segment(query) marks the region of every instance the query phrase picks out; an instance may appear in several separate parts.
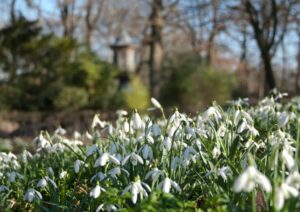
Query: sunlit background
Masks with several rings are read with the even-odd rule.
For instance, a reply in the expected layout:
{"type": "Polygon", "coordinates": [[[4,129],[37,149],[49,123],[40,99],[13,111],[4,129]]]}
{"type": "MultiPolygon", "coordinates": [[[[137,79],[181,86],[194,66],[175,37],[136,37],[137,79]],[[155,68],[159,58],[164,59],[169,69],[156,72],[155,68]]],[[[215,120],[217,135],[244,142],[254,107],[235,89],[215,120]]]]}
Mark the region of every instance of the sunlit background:
{"type": "Polygon", "coordinates": [[[251,104],[256,102],[274,88],[293,96],[300,92],[300,5],[299,1],[272,0],[110,0],[0,0],[0,136],[1,148],[7,149],[20,145],[31,145],[22,141],[31,140],[42,129],[52,130],[60,126],[67,129],[82,130],[87,129],[95,112],[106,118],[113,119],[118,108],[130,111],[137,109],[143,114],[150,106],[150,98],[155,97],[170,111],[175,107],[188,113],[195,113],[206,108],[214,101],[224,106],[228,100],[249,97],[251,104]]]}

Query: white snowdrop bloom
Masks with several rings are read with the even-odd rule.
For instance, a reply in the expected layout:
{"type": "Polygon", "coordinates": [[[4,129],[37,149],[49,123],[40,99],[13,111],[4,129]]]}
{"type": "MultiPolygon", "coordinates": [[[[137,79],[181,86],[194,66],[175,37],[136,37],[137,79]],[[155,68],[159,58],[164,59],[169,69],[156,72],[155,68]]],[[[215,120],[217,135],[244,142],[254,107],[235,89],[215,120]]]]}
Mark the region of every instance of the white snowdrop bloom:
{"type": "Polygon", "coordinates": [[[45,178],[43,178],[39,180],[37,184],[37,187],[43,188],[47,186],[48,183],[47,182],[45,178]]]}
{"type": "Polygon", "coordinates": [[[196,136],[195,129],[189,126],[186,127],[187,133],[187,139],[195,138],[196,136]]]}
{"type": "Polygon", "coordinates": [[[19,169],[21,167],[18,161],[16,160],[12,160],[11,163],[11,167],[14,169],[19,169]]]}
{"type": "Polygon", "coordinates": [[[224,124],[221,124],[221,125],[217,131],[218,136],[223,137],[224,137],[227,131],[226,126],[225,128],[224,124]]]}
{"type": "Polygon", "coordinates": [[[265,190],[267,193],[271,192],[272,188],[271,184],[268,178],[260,172],[253,166],[249,166],[239,177],[235,180],[233,188],[234,192],[239,192],[243,191],[247,192],[251,192],[254,188],[256,184],[260,185],[264,191],[265,190]]]}
{"type": "Polygon", "coordinates": [[[189,146],[185,149],[185,150],[183,154],[184,159],[188,159],[189,160],[191,158],[190,155],[193,154],[191,155],[196,154],[198,153],[196,151],[193,147],[189,146]]]}
{"type": "Polygon", "coordinates": [[[93,140],[93,136],[88,132],[87,133],[86,131],[85,136],[88,140],[93,140]]]}
{"type": "Polygon", "coordinates": [[[100,204],[96,209],[96,211],[94,212],[99,212],[103,209],[104,205],[105,204],[100,204]]]}
{"type": "Polygon", "coordinates": [[[284,112],[278,114],[277,119],[278,124],[281,129],[283,127],[288,123],[289,119],[289,115],[288,113],[284,111],[284,112]]]}
{"type": "MultiPolygon", "coordinates": [[[[146,190],[144,189],[140,180],[135,180],[137,181],[133,182],[129,185],[123,190],[122,195],[130,191],[132,196],[131,195],[131,199],[134,205],[135,204],[136,204],[138,196],[139,195],[141,199],[148,196],[148,194],[146,190]]],[[[147,189],[150,189],[151,192],[151,190],[149,186],[147,186],[147,189]]],[[[144,182],[143,185],[146,185],[144,182]]]]}
{"type": "Polygon", "coordinates": [[[96,114],[93,119],[92,124],[92,129],[94,129],[98,126],[100,126],[100,128],[104,128],[105,126],[105,122],[102,122],[100,119],[100,115],[98,114],[96,114]]]}
{"type": "Polygon", "coordinates": [[[128,114],[128,112],[124,110],[117,110],[116,112],[119,117],[127,116],[128,114]]]}
{"type": "Polygon", "coordinates": [[[257,129],[253,126],[248,126],[248,129],[249,131],[254,137],[259,136],[259,133],[257,129]]]}
{"type": "Polygon", "coordinates": [[[173,187],[173,188],[179,192],[181,192],[181,189],[179,185],[174,181],[167,177],[157,186],[162,189],[164,193],[169,193],[171,188],[173,187]]]}
{"type": "Polygon", "coordinates": [[[290,171],[294,166],[295,164],[295,161],[292,155],[285,149],[283,149],[282,154],[282,159],[285,161],[286,165],[290,171]]]}
{"type": "Polygon", "coordinates": [[[33,188],[29,188],[26,192],[23,198],[24,201],[32,202],[35,199],[42,200],[42,197],[41,193],[34,189],[33,188]]]}
{"type": "Polygon", "coordinates": [[[169,120],[169,124],[170,123],[175,126],[176,129],[177,125],[178,127],[182,119],[182,116],[178,111],[177,109],[172,115],[169,120]]]}
{"type": "Polygon", "coordinates": [[[159,176],[163,175],[163,172],[156,167],[154,168],[146,174],[145,179],[146,180],[150,178],[151,178],[152,181],[156,181],[157,180],[159,176]]]}
{"type": "Polygon", "coordinates": [[[90,182],[93,182],[96,178],[100,181],[104,180],[106,177],[106,176],[103,172],[99,172],[95,174],[90,180],[90,182]]]}
{"type": "Polygon", "coordinates": [[[60,172],[59,177],[61,179],[63,179],[68,176],[68,175],[67,171],[62,170],[64,171],[60,172]]]}
{"type": "Polygon", "coordinates": [[[150,144],[154,144],[154,139],[151,135],[147,135],[146,138],[146,139],[150,144]]]}
{"type": "Polygon", "coordinates": [[[81,133],[77,132],[79,131],[74,131],[73,136],[75,140],[80,140],[82,136],[81,133]]]}
{"type": "Polygon", "coordinates": [[[111,204],[110,204],[105,207],[105,211],[109,211],[107,212],[114,211],[118,211],[118,209],[115,205],[111,204]]]}
{"type": "Polygon", "coordinates": [[[216,145],[213,149],[212,153],[213,157],[214,158],[218,158],[220,156],[221,152],[219,147],[217,146],[216,145]]]}
{"type": "Polygon", "coordinates": [[[0,193],[5,191],[9,191],[9,187],[2,185],[0,185],[0,193]]]}
{"type": "Polygon", "coordinates": [[[55,135],[61,135],[62,136],[66,134],[67,133],[65,129],[63,129],[60,125],[54,132],[55,135]]]}
{"type": "Polygon", "coordinates": [[[153,152],[151,146],[150,146],[147,144],[145,144],[142,148],[142,155],[144,159],[151,159],[149,160],[153,159],[153,152]]]}
{"type": "Polygon", "coordinates": [[[54,176],[54,171],[52,167],[48,167],[47,170],[48,175],[53,176],[54,176]]]}
{"type": "Polygon", "coordinates": [[[180,162],[180,158],[177,156],[173,158],[171,162],[171,168],[172,170],[176,170],[176,169],[178,166],[180,162]]]}
{"type": "Polygon", "coordinates": [[[281,210],[283,208],[285,199],[287,199],[291,197],[296,197],[300,194],[299,193],[298,189],[286,183],[282,183],[277,189],[276,187],[275,194],[275,204],[274,202],[275,207],[277,210],[281,210]]]}
{"type": "Polygon", "coordinates": [[[151,127],[151,131],[154,137],[157,137],[161,135],[161,130],[158,124],[153,124],[151,127]]]}
{"type": "Polygon", "coordinates": [[[49,183],[53,185],[52,186],[56,189],[57,189],[57,185],[52,179],[47,176],[44,178],[49,182],[51,182],[49,183]]]}
{"type": "Polygon", "coordinates": [[[172,139],[169,137],[165,137],[165,140],[164,138],[163,142],[161,146],[161,149],[165,149],[166,151],[170,151],[172,146],[172,139]]]}
{"type": "Polygon", "coordinates": [[[20,174],[14,171],[8,173],[9,181],[9,182],[13,183],[11,182],[15,182],[16,178],[23,179],[24,177],[20,174]]]}
{"type": "Polygon", "coordinates": [[[66,146],[61,143],[55,143],[55,144],[51,146],[50,151],[52,153],[59,152],[63,153],[65,151],[66,147],[66,146]]]}
{"type": "Polygon", "coordinates": [[[248,125],[245,119],[243,119],[241,124],[239,125],[238,129],[238,133],[241,133],[248,128],[248,125]]]}
{"type": "Polygon", "coordinates": [[[40,135],[34,139],[34,143],[38,146],[36,147],[40,150],[41,149],[47,148],[46,149],[51,147],[51,145],[49,141],[41,134],[43,133],[40,133],[40,135]]]}
{"type": "Polygon", "coordinates": [[[222,118],[222,116],[220,112],[214,107],[212,106],[210,107],[204,112],[202,116],[205,121],[207,120],[212,116],[216,119],[214,120],[218,120],[222,118]]]}
{"type": "Polygon", "coordinates": [[[126,173],[127,177],[130,175],[129,172],[125,169],[118,167],[116,167],[108,171],[108,175],[112,177],[113,178],[115,178],[120,175],[122,171],[125,173],[126,173]]]}
{"type": "Polygon", "coordinates": [[[142,157],[135,153],[130,153],[132,154],[128,154],[124,159],[123,158],[122,165],[125,165],[128,161],[129,159],[130,161],[132,164],[133,165],[135,165],[139,164],[137,163],[144,164],[144,162],[142,158],[142,157]]]}
{"type": "Polygon", "coordinates": [[[300,187],[300,175],[298,171],[293,171],[293,173],[292,171],[286,179],[286,183],[290,185],[292,185],[297,188],[299,189],[300,187]]]}
{"type": "Polygon", "coordinates": [[[105,191],[106,190],[98,185],[96,185],[90,192],[90,196],[94,198],[95,199],[99,197],[101,193],[101,191],[105,191]]]}
{"type": "Polygon", "coordinates": [[[230,176],[232,174],[232,170],[229,168],[231,167],[225,166],[223,167],[222,167],[217,170],[217,175],[222,177],[225,182],[227,181],[229,175],[230,176]]]}
{"type": "Polygon", "coordinates": [[[123,123],[123,128],[124,132],[128,133],[130,130],[130,126],[127,120],[126,119],[123,123]]]}
{"type": "Polygon", "coordinates": [[[28,159],[32,159],[32,157],[33,157],[31,153],[26,150],[24,150],[22,154],[22,161],[23,163],[27,163],[28,159]]]}
{"type": "Polygon", "coordinates": [[[154,98],[152,96],[151,101],[154,107],[159,108],[157,109],[162,109],[162,107],[160,103],[154,98]]]}
{"type": "Polygon", "coordinates": [[[80,160],[76,160],[74,163],[74,169],[75,173],[78,173],[80,169],[80,167],[83,163],[84,165],[84,162],[80,160]]]}
{"type": "Polygon", "coordinates": [[[133,129],[138,130],[143,128],[144,124],[140,116],[137,112],[134,112],[132,116],[132,125],[133,129]]]}
{"type": "Polygon", "coordinates": [[[94,166],[95,167],[104,166],[109,162],[111,162],[117,165],[120,165],[120,161],[115,157],[111,155],[108,153],[104,153],[95,161],[94,166]]]}
{"type": "Polygon", "coordinates": [[[89,157],[91,155],[92,155],[98,151],[98,146],[95,144],[94,144],[90,146],[89,147],[86,152],[86,156],[89,157]]]}

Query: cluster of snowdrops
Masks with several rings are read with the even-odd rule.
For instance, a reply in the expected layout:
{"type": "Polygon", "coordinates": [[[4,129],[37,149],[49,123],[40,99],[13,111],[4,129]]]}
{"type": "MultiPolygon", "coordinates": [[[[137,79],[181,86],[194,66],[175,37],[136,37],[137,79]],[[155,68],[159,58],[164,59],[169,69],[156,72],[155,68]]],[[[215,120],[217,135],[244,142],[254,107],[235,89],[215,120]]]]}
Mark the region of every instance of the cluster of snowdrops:
{"type": "Polygon", "coordinates": [[[191,117],[176,110],[166,118],[163,108],[157,100],[151,99],[155,110],[160,111],[161,117],[155,118],[151,114],[142,116],[136,110],[129,114],[125,111],[117,111],[118,118],[114,124],[102,120],[100,115],[95,115],[90,130],[81,134],[77,131],[70,137],[63,128],[58,128],[53,134],[43,131],[34,141],[37,147],[36,152],[32,153],[25,150],[20,156],[9,153],[0,153],[0,209],[60,211],[102,211],[135,210],[158,211],[166,209],[175,210],[210,210],[214,211],[265,210],[281,210],[300,211],[299,191],[300,187],[299,159],[300,121],[300,98],[295,98],[286,103],[281,103],[285,95],[275,92],[254,106],[249,106],[247,100],[231,101],[224,110],[215,103],[204,112],[191,117]]]}

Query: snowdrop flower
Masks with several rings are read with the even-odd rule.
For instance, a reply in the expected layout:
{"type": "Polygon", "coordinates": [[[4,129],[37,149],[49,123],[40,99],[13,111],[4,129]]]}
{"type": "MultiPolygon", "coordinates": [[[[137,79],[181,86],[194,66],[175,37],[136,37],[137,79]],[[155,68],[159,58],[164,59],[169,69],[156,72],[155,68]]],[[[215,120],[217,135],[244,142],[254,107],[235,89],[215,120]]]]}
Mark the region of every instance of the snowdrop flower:
{"type": "Polygon", "coordinates": [[[95,199],[99,197],[101,193],[101,191],[105,191],[106,190],[98,185],[96,185],[90,192],[90,196],[94,198],[95,199]]]}
{"type": "Polygon", "coordinates": [[[157,186],[162,189],[164,193],[169,193],[172,186],[174,188],[179,192],[181,192],[181,189],[179,185],[174,181],[167,177],[157,186]]]}
{"type": "Polygon", "coordinates": [[[162,149],[160,150],[165,149],[166,151],[170,151],[172,146],[172,139],[169,137],[165,137],[165,139],[164,139],[162,144],[160,148],[162,149]]]}
{"type": "Polygon", "coordinates": [[[287,150],[287,149],[284,148],[282,152],[282,158],[285,162],[289,170],[290,170],[294,167],[295,163],[295,161],[293,157],[287,150]]]}
{"type": "Polygon", "coordinates": [[[105,179],[106,177],[106,175],[104,173],[100,172],[96,173],[90,180],[90,182],[93,182],[97,177],[99,181],[101,181],[105,179]]]}
{"type": "Polygon", "coordinates": [[[52,167],[48,167],[47,170],[48,175],[53,176],[54,176],[54,172],[52,167]]]}
{"type": "Polygon", "coordinates": [[[129,115],[128,114],[128,112],[124,110],[117,110],[116,112],[119,117],[119,118],[125,116],[129,115]]]}
{"type": "Polygon", "coordinates": [[[161,134],[161,130],[158,124],[153,124],[151,127],[151,131],[153,136],[156,137],[160,136],[161,134]]]}
{"type": "Polygon", "coordinates": [[[243,119],[241,124],[240,125],[238,129],[238,133],[242,133],[244,130],[248,128],[248,125],[245,119],[243,119]]]}
{"type": "Polygon", "coordinates": [[[59,178],[62,179],[68,176],[68,175],[67,171],[62,171],[61,173],[60,171],[59,178]]]}
{"type": "Polygon", "coordinates": [[[152,96],[151,101],[154,106],[155,107],[159,109],[162,109],[162,107],[160,103],[154,98],[152,96]]]}
{"type": "Polygon", "coordinates": [[[144,159],[150,159],[150,161],[153,157],[153,152],[151,146],[150,146],[147,144],[145,144],[142,148],[142,155],[144,159]]]}
{"type": "Polygon", "coordinates": [[[242,192],[240,191],[250,192],[254,189],[255,185],[255,184],[259,184],[267,193],[271,192],[272,188],[271,184],[268,178],[260,172],[253,166],[249,166],[239,177],[235,180],[233,188],[234,192],[242,192]]]}
{"type": "Polygon", "coordinates": [[[93,140],[93,136],[88,132],[87,133],[86,131],[85,136],[88,140],[93,140]]]}
{"type": "Polygon", "coordinates": [[[96,114],[93,119],[92,124],[92,129],[94,129],[98,126],[100,126],[100,128],[104,128],[105,126],[105,122],[102,122],[99,117],[101,116],[98,114],[96,114]]]}
{"type": "Polygon", "coordinates": [[[222,177],[225,182],[227,181],[227,177],[231,175],[232,173],[232,169],[231,171],[230,167],[226,166],[223,167],[218,169],[217,171],[217,175],[222,177]]]}
{"type": "Polygon", "coordinates": [[[133,129],[138,130],[138,129],[142,129],[144,124],[141,118],[137,112],[134,112],[133,116],[132,114],[132,125],[133,129]]]}
{"type": "Polygon", "coordinates": [[[26,150],[24,150],[22,154],[22,161],[23,163],[27,163],[29,157],[30,160],[31,158],[32,160],[32,156],[33,157],[31,153],[26,150]]]}
{"type": "Polygon", "coordinates": [[[101,211],[104,206],[104,204],[100,204],[97,208],[95,212],[100,212],[100,209],[101,211]]]}
{"type": "Polygon", "coordinates": [[[9,187],[2,185],[0,185],[0,193],[5,191],[9,191],[9,187]]]}
{"type": "Polygon", "coordinates": [[[63,129],[60,125],[54,132],[55,135],[61,135],[62,136],[66,134],[67,133],[65,129],[63,129]]]}
{"type": "Polygon", "coordinates": [[[80,160],[76,160],[74,163],[74,169],[75,173],[78,173],[80,169],[80,167],[83,163],[84,165],[84,162],[80,160]]]}
{"type": "Polygon", "coordinates": [[[204,120],[208,120],[210,116],[211,117],[212,116],[216,119],[214,120],[218,120],[222,118],[221,113],[214,107],[212,106],[210,107],[204,112],[202,117],[203,117],[204,120]]]}
{"type": "Polygon", "coordinates": [[[180,162],[180,158],[177,156],[173,158],[171,162],[171,168],[172,170],[176,170],[176,169],[180,162]]]}
{"type": "Polygon", "coordinates": [[[78,131],[75,131],[73,134],[73,136],[75,140],[79,140],[82,136],[78,131]]]}
{"type": "Polygon", "coordinates": [[[122,164],[123,166],[128,162],[129,158],[133,166],[134,164],[134,166],[137,165],[138,163],[143,164],[144,164],[144,162],[142,158],[142,157],[135,153],[132,153],[128,155],[123,159],[122,164]]]}
{"type": "Polygon", "coordinates": [[[114,211],[118,211],[118,209],[115,205],[111,204],[110,204],[105,207],[105,211],[109,211],[107,212],[114,211]]]}
{"type": "Polygon", "coordinates": [[[38,198],[36,199],[42,200],[42,196],[41,193],[34,189],[33,188],[29,188],[26,192],[24,197],[23,200],[26,201],[31,202],[35,199],[38,198]]]}
{"type": "Polygon", "coordinates": [[[89,156],[94,154],[94,153],[98,151],[98,146],[95,144],[92,145],[88,147],[90,148],[87,149],[86,156],[89,157],[89,156]]]}
{"type": "Polygon", "coordinates": [[[288,113],[284,111],[285,112],[280,113],[277,118],[278,124],[281,129],[283,127],[288,123],[289,119],[289,115],[288,113]]]}
{"type": "Polygon", "coordinates": [[[146,180],[150,178],[154,181],[157,180],[160,175],[163,175],[163,172],[157,168],[156,167],[150,171],[146,174],[145,179],[146,180]]]}
{"type": "Polygon", "coordinates": [[[43,179],[39,180],[38,184],[37,182],[37,187],[43,188],[47,186],[47,182],[45,178],[41,178],[43,179]]]}
{"type": "Polygon", "coordinates": [[[281,210],[283,208],[285,199],[287,199],[291,197],[296,197],[300,194],[299,193],[298,189],[284,182],[277,188],[276,187],[275,194],[275,207],[277,210],[281,210]]]}
{"type": "Polygon", "coordinates": [[[125,169],[118,167],[116,167],[108,171],[108,175],[109,175],[113,178],[115,178],[122,173],[121,172],[121,171],[125,172],[128,178],[129,174],[130,175],[128,171],[125,169]]]}
{"type": "Polygon", "coordinates": [[[112,162],[117,165],[120,165],[120,161],[116,158],[108,153],[104,153],[95,161],[94,166],[94,167],[105,166],[109,161],[112,162]]]}
{"type": "Polygon", "coordinates": [[[40,133],[40,134],[36,139],[35,137],[34,142],[37,146],[39,151],[40,150],[46,148],[52,147],[51,146],[51,145],[49,141],[44,137],[42,133],[40,133]]]}
{"type": "Polygon", "coordinates": [[[13,171],[9,173],[8,172],[9,180],[12,184],[13,181],[14,183],[17,177],[18,178],[23,179],[24,177],[20,174],[14,171],[13,171]]]}
{"type": "Polygon", "coordinates": [[[214,150],[212,152],[213,158],[218,158],[221,153],[220,148],[216,146],[212,149],[214,150]]]}
{"type": "Polygon", "coordinates": [[[149,186],[147,184],[143,183],[142,184],[139,179],[134,182],[133,182],[129,185],[123,190],[122,195],[123,195],[129,191],[130,189],[131,193],[131,199],[134,205],[135,204],[136,204],[138,196],[139,194],[140,196],[140,198],[143,199],[143,197],[147,197],[148,195],[147,191],[142,187],[145,186],[151,193],[151,190],[149,186]]]}

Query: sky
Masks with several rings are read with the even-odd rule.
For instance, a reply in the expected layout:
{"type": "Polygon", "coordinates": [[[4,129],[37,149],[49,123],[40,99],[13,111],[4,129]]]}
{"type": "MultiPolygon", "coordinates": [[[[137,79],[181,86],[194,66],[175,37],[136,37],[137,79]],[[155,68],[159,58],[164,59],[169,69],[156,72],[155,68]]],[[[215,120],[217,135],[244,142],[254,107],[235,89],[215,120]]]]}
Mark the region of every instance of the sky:
{"type": "MultiPolygon", "coordinates": [[[[295,58],[297,54],[298,49],[298,36],[294,33],[289,33],[286,37],[284,41],[286,45],[286,55],[282,55],[282,51],[279,46],[279,48],[273,60],[273,63],[278,66],[275,67],[280,70],[283,64],[283,57],[285,57],[286,62],[286,66],[292,69],[296,69],[297,65],[295,58]]],[[[57,17],[59,14],[56,8],[56,1],[52,0],[34,0],[37,2],[41,2],[42,9],[43,11],[43,15],[47,17],[57,17]]],[[[235,38],[228,37],[223,33],[218,36],[218,41],[230,46],[232,50],[231,54],[236,57],[239,57],[240,53],[240,49],[239,44],[235,38]]],[[[25,1],[21,0],[17,0],[17,10],[22,11],[23,15],[29,19],[34,20],[37,16],[37,12],[27,7],[25,1]]],[[[259,51],[257,51],[256,44],[254,40],[252,40],[249,45],[248,50],[249,48],[249,56],[252,64],[258,65],[260,63],[259,56],[259,51]]],[[[9,17],[7,8],[0,2],[0,28],[7,22],[9,17]]],[[[97,46],[94,47],[97,49],[103,49],[101,42],[98,42],[97,46]]]]}

